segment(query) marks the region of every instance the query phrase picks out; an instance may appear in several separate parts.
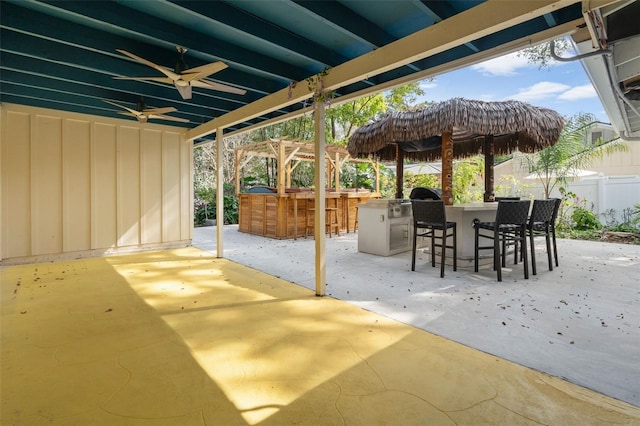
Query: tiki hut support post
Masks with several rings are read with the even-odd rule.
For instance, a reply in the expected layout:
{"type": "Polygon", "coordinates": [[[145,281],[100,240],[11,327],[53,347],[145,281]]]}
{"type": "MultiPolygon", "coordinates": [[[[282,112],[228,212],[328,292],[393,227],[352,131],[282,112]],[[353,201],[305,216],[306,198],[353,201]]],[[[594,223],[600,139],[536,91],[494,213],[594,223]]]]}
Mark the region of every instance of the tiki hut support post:
{"type": "Polygon", "coordinates": [[[315,141],[314,147],[315,165],[314,177],[315,191],[314,237],[315,241],[315,280],[316,296],[324,296],[326,287],[326,264],[325,257],[326,246],[325,223],[326,217],[325,213],[326,197],[326,161],[325,150],[326,144],[324,128],[325,124],[325,111],[323,102],[314,102],[314,109],[315,141]]]}
{"type": "Polygon", "coordinates": [[[399,144],[396,144],[396,160],[397,158],[396,167],[396,199],[403,199],[403,184],[404,176],[403,178],[404,160],[404,150],[400,149],[399,144]]]}
{"type": "Polygon", "coordinates": [[[494,144],[493,135],[485,135],[484,140],[483,150],[485,159],[484,168],[485,179],[484,186],[485,187],[484,198],[483,197],[484,202],[494,202],[494,144]]]}
{"type": "Polygon", "coordinates": [[[223,140],[223,128],[217,128],[216,133],[216,215],[216,257],[223,258],[223,236],[224,214],[224,195],[223,154],[224,156],[223,149],[224,145],[223,140]]]}
{"type": "Polygon", "coordinates": [[[446,131],[442,133],[442,144],[441,148],[442,164],[442,198],[444,201],[445,205],[453,205],[453,195],[452,191],[453,183],[453,144],[452,131],[446,131]]]}

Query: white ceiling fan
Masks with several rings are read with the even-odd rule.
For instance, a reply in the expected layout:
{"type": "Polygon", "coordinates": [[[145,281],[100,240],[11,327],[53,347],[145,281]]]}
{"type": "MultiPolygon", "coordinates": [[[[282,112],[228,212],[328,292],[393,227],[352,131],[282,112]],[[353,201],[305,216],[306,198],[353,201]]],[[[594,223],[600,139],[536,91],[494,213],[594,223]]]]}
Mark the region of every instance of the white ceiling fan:
{"type": "Polygon", "coordinates": [[[187,50],[185,47],[177,46],[180,57],[173,70],[169,68],[158,65],[125,50],[117,49],[117,51],[141,63],[149,66],[157,70],[165,75],[165,77],[113,77],[117,79],[128,80],[142,80],[155,81],[172,84],[176,87],[183,99],[191,99],[192,95],[192,87],[204,88],[214,90],[243,95],[247,91],[208,80],[205,78],[224,69],[228,66],[220,61],[215,62],[203,65],[193,68],[188,68],[184,61],[184,54],[187,50]]]}
{"type": "Polygon", "coordinates": [[[120,114],[135,117],[140,123],[145,123],[150,119],[155,119],[179,122],[188,123],[190,120],[166,115],[168,113],[177,111],[177,109],[173,107],[147,108],[147,107],[141,98],[138,102],[135,109],[104,99],[105,102],[125,110],[127,111],[118,113],[120,114]]]}

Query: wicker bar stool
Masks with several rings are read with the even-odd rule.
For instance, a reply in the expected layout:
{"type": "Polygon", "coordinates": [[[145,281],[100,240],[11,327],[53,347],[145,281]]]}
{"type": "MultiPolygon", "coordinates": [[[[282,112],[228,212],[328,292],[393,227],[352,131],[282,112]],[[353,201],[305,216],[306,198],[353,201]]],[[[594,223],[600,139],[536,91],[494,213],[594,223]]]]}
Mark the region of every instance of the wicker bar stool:
{"type": "Polygon", "coordinates": [[[417,237],[425,237],[431,239],[431,259],[432,267],[435,267],[436,247],[440,248],[441,254],[440,277],[444,278],[444,268],[447,248],[452,250],[453,270],[457,271],[457,226],[456,222],[447,221],[446,216],[444,201],[440,200],[418,200],[414,199],[412,202],[412,210],[414,227],[412,251],[412,263],[411,270],[415,272],[415,265],[417,242],[417,237]],[[451,242],[447,244],[448,238],[452,238],[451,242]]]}
{"type": "MultiPolygon", "coordinates": [[[[496,214],[496,218],[494,222],[484,222],[474,221],[475,239],[474,262],[474,271],[478,273],[479,265],[479,250],[493,250],[493,259],[494,269],[497,273],[497,281],[502,281],[502,266],[505,262],[505,258],[504,247],[509,244],[515,244],[515,247],[521,246],[524,271],[524,278],[529,279],[526,232],[530,203],[529,199],[524,201],[499,201],[496,214]],[[492,240],[492,245],[480,246],[479,242],[481,238],[492,240]]],[[[514,263],[518,262],[517,252],[514,258],[514,263]]]]}

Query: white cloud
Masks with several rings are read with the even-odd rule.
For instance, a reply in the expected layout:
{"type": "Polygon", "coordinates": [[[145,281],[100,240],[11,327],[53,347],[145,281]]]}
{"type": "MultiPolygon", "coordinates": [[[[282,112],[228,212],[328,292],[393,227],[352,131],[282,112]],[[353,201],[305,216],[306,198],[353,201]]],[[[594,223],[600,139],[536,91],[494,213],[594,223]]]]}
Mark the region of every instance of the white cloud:
{"type": "Polygon", "coordinates": [[[510,99],[519,100],[519,101],[528,102],[556,97],[561,95],[570,90],[570,86],[561,83],[547,82],[540,82],[526,88],[520,89],[518,93],[508,98],[510,99]]]}
{"type": "Polygon", "coordinates": [[[585,84],[587,85],[577,86],[572,88],[559,95],[557,99],[568,101],[573,101],[582,99],[593,98],[598,97],[597,93],[594,88],[591,84],[585,84]]]}
{"type": "Polygon", "coordinates": [[[419,83],[419,87],[423,90],[426,90],[438,87],[437,81],[433,80],[429,81],[422,81],[419,83]]]}
{"type": "Polygon", "coordinates": [[[481,72],[485,75],[498,76],[509,76],[516,75],[518,70],[522,68],[531,67],[532,65],[528,63],[526,58],[517,55],[517,53],[512,53],[507,55],[493,59],[471,66],[471,69],[481,72]]]}

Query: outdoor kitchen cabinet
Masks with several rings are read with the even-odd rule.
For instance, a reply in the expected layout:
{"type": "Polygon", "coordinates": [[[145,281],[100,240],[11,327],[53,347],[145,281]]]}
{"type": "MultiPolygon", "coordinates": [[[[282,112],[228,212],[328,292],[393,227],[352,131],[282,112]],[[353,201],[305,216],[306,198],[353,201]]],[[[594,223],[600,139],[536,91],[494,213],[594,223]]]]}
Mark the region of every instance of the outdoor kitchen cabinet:
{"type": "Polygon", "coordinates": [[[383,256],[388,256],[411,250],[412,246],[412,213],[410,200],[373,199],[358,205],[358,251],[383,256]]]}

